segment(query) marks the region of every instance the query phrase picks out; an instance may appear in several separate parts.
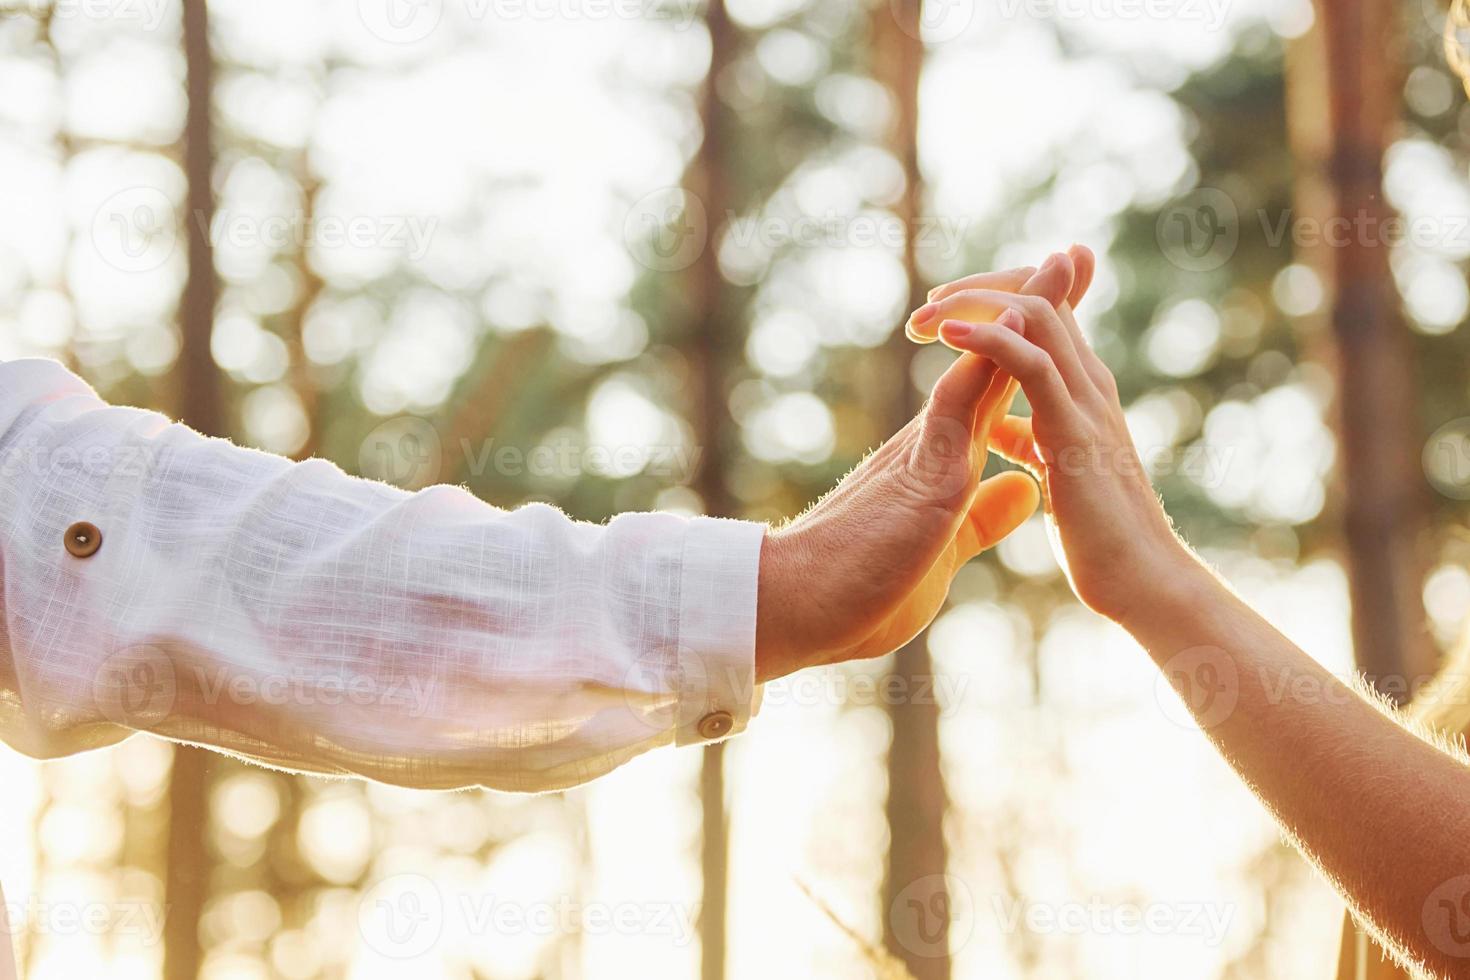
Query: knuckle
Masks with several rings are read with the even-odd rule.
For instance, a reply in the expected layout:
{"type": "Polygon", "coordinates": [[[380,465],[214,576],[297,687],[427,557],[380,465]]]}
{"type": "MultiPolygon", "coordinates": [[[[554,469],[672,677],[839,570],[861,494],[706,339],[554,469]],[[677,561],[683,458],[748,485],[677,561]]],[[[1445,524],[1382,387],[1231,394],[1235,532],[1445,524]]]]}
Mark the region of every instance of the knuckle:
{"type": "Polygon", "coordinates": [[[1043,297],[1027,295],[1022,298],[1021,303],[1022,311],[1025,315],[1029,323],[1048,324],[1055,318],[1055,311],[1049,302],[1043,297]]]}

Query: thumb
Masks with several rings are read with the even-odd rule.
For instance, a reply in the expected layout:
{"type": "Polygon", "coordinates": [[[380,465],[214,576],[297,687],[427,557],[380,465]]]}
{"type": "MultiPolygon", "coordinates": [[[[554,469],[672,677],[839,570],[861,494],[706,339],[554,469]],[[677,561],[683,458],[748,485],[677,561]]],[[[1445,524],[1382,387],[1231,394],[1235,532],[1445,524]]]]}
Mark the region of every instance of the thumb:
{"type": "Polygon", "coordinates": [[[977,408],[990,387],[997,371],[994,362],[975,354],[966,353],[954,361],[935,384],[926,411],[929,415],[958,425],[968,432],[973,430],[977,408]]]}
{"type": "Polygon", "coordinates": [[[1035,443],[1031,417],[1005,416],[996,423],[990,433],[990,449],[1008,461],[1039,471],[1043,464],[1035,443]]]}
{"type": "Polygon", "coordinates": [[[1003,473],[982,482],[977,489],[975,497],[956,537],[956,541],[962,560],[967,560],[992,547],[1011,533],[1032,516],[1040,502],[1040,491],[1034,480],[1024,473],[1012,471],[1003,473]]]}

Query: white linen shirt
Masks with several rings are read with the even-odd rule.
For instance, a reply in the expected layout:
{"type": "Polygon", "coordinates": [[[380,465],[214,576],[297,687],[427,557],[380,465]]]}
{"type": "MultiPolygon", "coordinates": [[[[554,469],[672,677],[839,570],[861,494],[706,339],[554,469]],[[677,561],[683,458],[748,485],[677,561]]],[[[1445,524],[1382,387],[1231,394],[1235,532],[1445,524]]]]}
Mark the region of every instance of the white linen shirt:
{"type": "Polygon", "coordinates": [[[361,776],[404,786],[444,788],[478,785],[517,791],[551,791],[591,779],[658,745],[716,740],[743,730],[760,697],[754,678],[756,595],[763,524],[661,514],[625,514],[602,526],[576,522],[543,503],[502,512],[456,487],[438,486],[414,493],[347,475],[325,460],[296,462],[203,436],[152,412],[106,405],[86,383],[52,360],[32,359],[0,363],[0,737],[19,751],[40,759],[110,745],[141,729],[289,769],[361,776]]]}

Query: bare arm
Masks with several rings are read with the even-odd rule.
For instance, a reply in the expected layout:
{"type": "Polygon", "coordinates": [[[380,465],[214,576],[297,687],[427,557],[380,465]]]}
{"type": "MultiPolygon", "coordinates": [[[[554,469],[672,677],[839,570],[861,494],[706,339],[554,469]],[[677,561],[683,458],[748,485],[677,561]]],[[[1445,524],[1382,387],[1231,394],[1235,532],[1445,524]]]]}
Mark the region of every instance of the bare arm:
{"type": "Polygon", "coordinates": [[[1445,977],[1470,974],[1470,770],[1459,757],[1425,740],[1347,686],[1284,637],[1189,556],[1159,557],[1154,583],[1175,583],[1148,591],[1151,599],[1122,623],[1144,645],[1216,746],[1282,825],[1298,848],[1323,871],[1361,919],[1399,959],[1445,977]]]}
{"type": "Polygon", "coordinates": [[[1009,418],[996,431],[994,447],[1038,475],[1075,592],[1088,606],[1128,628],[1180,692],[1199,724],[1309,859],[1316,863],[1376,935],[1402,960],[1443,977],[1470,976],[1470,769],[1453,748],[1432,743],[1331,675],[1262,619],[1202,565],[1176,537],[1132,445],[1113,378],[1086,343],[1066,303],[1054,308],[1033,298],[984,291],[966,301],[941,302],[938,336],[953,348],[989,357],[1020,381],[1034,410],[1031,419],[1009,418]]]}

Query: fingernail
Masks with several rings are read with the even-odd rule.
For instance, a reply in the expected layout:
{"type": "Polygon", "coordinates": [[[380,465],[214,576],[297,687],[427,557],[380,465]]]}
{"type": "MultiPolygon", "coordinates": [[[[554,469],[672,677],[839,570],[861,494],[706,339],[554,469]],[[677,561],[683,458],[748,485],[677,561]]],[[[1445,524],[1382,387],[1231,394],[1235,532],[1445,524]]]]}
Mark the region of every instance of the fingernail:
{"type": "Polygon", "coordinates": [[[923,325],[932,319],[937,312],[938,308],[937,304],[929,303],[914,312],[911,318],[911,322],[916,325],[923,325]]]}
{"type": "Polygon", "coordinates": [[[945,320],[939,328],[940,335],[945,339],[957,342],[962,341],[974,332],[974,327],[970,324],[961,321],[945,320]]]}
{"type": "Polygon", "coordinates": [[[1013,308],[1008,308],[1001,315],[996,322],[1011,329],[1016,332],[1024,334],[1025,326],[1025,320],[1023,315],[1013,308]]]}

